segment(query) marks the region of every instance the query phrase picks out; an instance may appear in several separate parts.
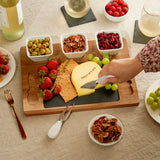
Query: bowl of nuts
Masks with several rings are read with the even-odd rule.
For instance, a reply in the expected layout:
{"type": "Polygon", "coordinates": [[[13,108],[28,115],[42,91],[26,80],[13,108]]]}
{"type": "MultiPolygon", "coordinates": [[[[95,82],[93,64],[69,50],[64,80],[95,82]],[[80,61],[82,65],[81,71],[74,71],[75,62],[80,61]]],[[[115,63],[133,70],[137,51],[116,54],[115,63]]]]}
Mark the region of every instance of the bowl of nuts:
{"type": "Polygon", "coordinates": [[[61,46],[63,54],[68,58],[79,58],[83,57],[88,50],[88,42],[87,37],[85,33],[68,33],[70,34],[65,34],[61,35],[61,46]]]}
{"type": "Polygon", "coordinates": [[[27,55],[31,60],[35,62],[42,61],[46,61],[53,53],[52,39],[51,38],[49,35],[43,35],[39,36],[33,36],[31,37],[26,39],[26,47],[27,55]]]}
{"type": "Polygon", "coordinates": [[[123,0],[109,0],[105,3],[104,8],[104,13],[107,19],[113,22],[119,22],[123,21],[127,19],[130,11],[130,8],[128,2],[127,2],[123,0]]]}
{"type": "Polygon", "coordinates": [[[96,143],[102,146],[110,146],[115,144],[121,140],[124,133],[124,127],[121,121],[116,117],[112,115],[107,114],[103,114],[95,117],[91,120],[88,126],[88,133],[91,139],[96,143]]]}
{"type": "Polygon", "coordinates": [[[104,54],[114,55],[118,53],[119,51],[123,49],[123,42],[121,32],[118,30],[104,30],[96,32],[95,36],[96,40],[96,43],[98,51],[103,55],[104,54]]]}

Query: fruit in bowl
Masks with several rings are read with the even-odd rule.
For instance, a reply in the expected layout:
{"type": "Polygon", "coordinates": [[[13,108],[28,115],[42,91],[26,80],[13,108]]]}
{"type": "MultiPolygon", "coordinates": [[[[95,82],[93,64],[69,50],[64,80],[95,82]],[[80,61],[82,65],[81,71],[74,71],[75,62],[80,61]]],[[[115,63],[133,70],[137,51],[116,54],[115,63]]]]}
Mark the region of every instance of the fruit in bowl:
{"type": "Polygon", "coordinates": [[[128,18],[127,17],[129,12],[129,7],[128,3],[127,3],[123,0],[112,0],[108,2],[107,0],[107,3],[105,5],[104,10],[106,18],[110,20],[115,22],[119,22],[124,20],[128,18]]]}
{"type": "Polygon", "coordinates": [[[105,31],[106,30],[98,32],[96,34],[96,40],[97,48],[102,55],[105,54],[113,55],[118,53],[123,47],[123,43],[122,38],[120,31],[116,30],[118,31],[111,31],[107,30],[105,31]]]}

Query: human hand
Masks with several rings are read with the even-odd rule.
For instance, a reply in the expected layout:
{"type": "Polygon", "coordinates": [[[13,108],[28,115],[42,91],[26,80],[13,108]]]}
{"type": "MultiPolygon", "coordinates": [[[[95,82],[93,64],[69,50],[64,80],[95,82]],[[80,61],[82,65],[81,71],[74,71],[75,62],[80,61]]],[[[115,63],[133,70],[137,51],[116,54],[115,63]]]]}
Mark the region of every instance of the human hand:
{"type": "Polygon", "coordinates": [[[114,60],[112,61],[108,64],[103,67],[99,74],[99,77],[106,75],[112,75],[116,77],[114,77],[109,78],[105,79],[102,83],[104,84],[109,83],[121,83],[125,81],[127,81],[133,78],[140,72],[144,69],[143,68],[138,56],[137,56],[133,58],[129,58],[114,60]]]}

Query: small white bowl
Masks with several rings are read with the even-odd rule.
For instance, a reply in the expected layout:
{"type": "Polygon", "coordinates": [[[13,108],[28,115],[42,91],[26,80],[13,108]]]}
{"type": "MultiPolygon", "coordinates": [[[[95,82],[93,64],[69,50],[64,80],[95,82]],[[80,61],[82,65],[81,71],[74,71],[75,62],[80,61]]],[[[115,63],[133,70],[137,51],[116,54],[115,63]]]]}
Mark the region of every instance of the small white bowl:
{"type": "Polygon", "coordinates": [[[26,39],[26,49],[27,55],[31,60],[35,62],[42,61],[47,61],[49,57],[53,54],[53,50],[52,39],[50,35],[42,35],[38,36],[33,36],[26,39]],[[29,40],[44,39],[46,38],[44,37],[49,37],[50,41],[49,39],[49,49],[51,50],[51,54],[45,55],[31,56],[28,48],[28,44],[29,40]]]}
{"type": "Polygon", "coordinates": [[[98,115],[93,118],[90,122],[88,126],[88,132],[89,136],[93,141],[94,142],[99,145],[104,146],[111,146],[119,142],[122,138],[124,134],[124,127],[121,121],[116,117],[112,115],[106,114],[100,114],[102,115],[98,115]],[[103,116],[105,116],[108,118],[106,119],[116,118],[117,119],[117,123],[116,121],[117,125],[119,125],[120,126],[122,131],[120,136],[118,140],[116,141],[111,142],[107,143],[102,143],[100,142],[96,139],[95,139],[94,135],[91,130],[91,128],[95,121],[101,117],[103,116]]]}
{"type": "Polygon", "coordinates": [[[62,51],[65,56],[70,59],[75,58],[79,58],[83,57],[88,50],[88,41],[87,37],[85,33],[67,33],[69,34],[65,34],[61,35],[61,45],[62,51]],[[63,46],[63,41],[66,37],[67,38],[72,35],[79,35],[77,34],[83,35],[85,38],[85,50],[77,52],[72,52],[66,53],[63,48],[64,44],[63,46]]]}
{"type": "Polygon", "coordinates": [[[126,20],[128,18],[130,11],[130,7],[128,2],[125,1],[125,3],[127,3],[128,7],[128,11],[125,15],[117,17],[112,16],[106,12],[105,7],[110,1],[111,3],[111,0],[109,0],[105,3],[104,8],[104,13],[107,19],[113,22],[120,22],[126,20]]]}
{"type": "Polygon", "coordinates": [[[95,36],[97,48],[98,50],[102,55],[107,53],[107,54],[111,55],[115,55],[118,54],[119,51],[123,49],[123,42],[121,32],[118,30],[101,30],[103,31],[99,31],[95,33],[95,36]],[[119,35],[119,41],[120,39],[121,47],[120,48],[110,49],[102,50],[99,48],[98,39],[97,37],[98,33],[104,33],[102,32],[109,33],[118,33],[119,35]]]}

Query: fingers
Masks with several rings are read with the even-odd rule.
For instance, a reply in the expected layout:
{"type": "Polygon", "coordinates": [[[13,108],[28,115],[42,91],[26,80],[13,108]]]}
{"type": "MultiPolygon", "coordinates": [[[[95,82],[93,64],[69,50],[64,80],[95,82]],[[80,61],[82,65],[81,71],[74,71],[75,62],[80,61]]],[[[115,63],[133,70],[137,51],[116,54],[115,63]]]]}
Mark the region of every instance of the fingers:
{"type": "Polygon", "coordinates": [[[113,83],[118,83],[118,79],[115,77],[110,77],[112,78],[107,78],[104,80],[103,80],[102,84],[113,83]]]}

